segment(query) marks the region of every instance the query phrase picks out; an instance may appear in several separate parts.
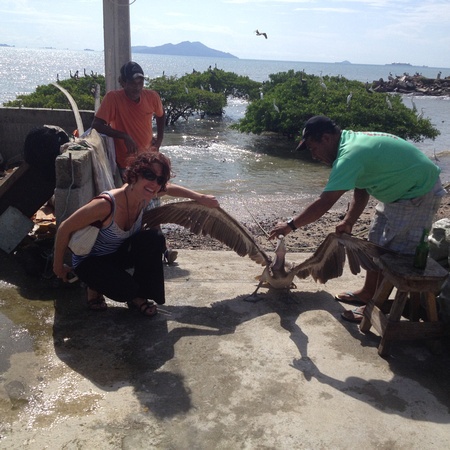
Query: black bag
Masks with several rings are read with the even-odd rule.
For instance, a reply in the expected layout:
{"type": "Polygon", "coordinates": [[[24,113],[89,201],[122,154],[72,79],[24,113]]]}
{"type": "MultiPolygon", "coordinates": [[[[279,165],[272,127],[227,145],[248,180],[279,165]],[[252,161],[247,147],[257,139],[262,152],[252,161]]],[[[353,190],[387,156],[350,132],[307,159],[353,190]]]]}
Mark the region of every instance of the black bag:
{"type": "Polygon", "coordinates": [[[39,170],[47,181],[56,182],[55,167],[55,159],[60,153],[60,146],[70,141],[69,137],[63,129],[57,126],[45,125],[44,126],[36,127],[30,131],[26,137],[24,145],[24,158],[27,163],[39,170]]]}

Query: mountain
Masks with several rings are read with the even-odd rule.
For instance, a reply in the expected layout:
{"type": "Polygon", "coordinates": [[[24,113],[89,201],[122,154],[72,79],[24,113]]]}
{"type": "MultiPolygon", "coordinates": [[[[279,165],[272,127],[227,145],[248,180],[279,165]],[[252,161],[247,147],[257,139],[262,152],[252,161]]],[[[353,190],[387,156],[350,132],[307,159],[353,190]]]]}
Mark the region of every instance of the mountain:
{"type": "Polygon", "coordinates": [[[199,42],[184,41],[178,44],[171,44],[171,43],[153,47],[141,46],[131,46],[131,52],[136,53],[156,54],[165,55],[194,56],[206,57],[229,58],[239,59],[237,57],[231,54],[212,49],[199,42]]]}

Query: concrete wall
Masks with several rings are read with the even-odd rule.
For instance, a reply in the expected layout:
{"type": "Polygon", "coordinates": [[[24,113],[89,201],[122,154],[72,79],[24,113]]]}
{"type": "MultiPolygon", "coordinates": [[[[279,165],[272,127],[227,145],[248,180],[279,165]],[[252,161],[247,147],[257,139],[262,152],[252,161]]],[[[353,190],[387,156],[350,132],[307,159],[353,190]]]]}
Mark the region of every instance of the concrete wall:
{"type": "MultiPolygon", "coordinates": [[[[68,134],[72,134],[77,127],[74,115],[71,110],[35,108],[4,108],[0,107],[0,152],[6,161],[19,158],[23,153],[23,147],[27,134],[35,127],[45,125],[55,125],[64,129],[68,134]]],[[[81,116],[85,130],[89,128],[94,116],[94,111],[80,111],[81,116]]]]}

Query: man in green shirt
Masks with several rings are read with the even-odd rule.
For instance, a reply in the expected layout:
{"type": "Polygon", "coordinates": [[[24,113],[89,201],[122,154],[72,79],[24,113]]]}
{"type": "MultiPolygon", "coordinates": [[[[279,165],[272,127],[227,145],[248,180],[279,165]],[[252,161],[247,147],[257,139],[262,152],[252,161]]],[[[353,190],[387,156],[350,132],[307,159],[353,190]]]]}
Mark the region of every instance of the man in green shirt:
{"type": "MultiPolygon", "coordinates": [[[[314,116],[306,122],[301,141],[296,150],[309,149],[313,158],[333,167],[329,179],[321,195],[301,213],[287,222],[279,222],[270,233],[270,239],[274,239],[280,234],[286,235],[290,232],[315,221],[327,212],[346,191],[353,190],[353,197],[349,208],[344,218],[336,227],[336,232],[350,234],[354,225],[367,205],[370,195],[379,201],[369,234],[369,241],[405,255],[413,254],[420,240],[424,228],[430,229],[442,196],[446,194],[439,179],[440,169],[414,145],[394,135],[377,132],[356,132],[349,130],[341,130],[330,118],[323,116],[314,116]]],[[[363,305],[372,299],[379,281],[380,274],[376,272],[367,272],[364,286],[357,291],[339,294],[335,299],[350,304],[363,305]]],[[[354,322],[361,322],[363,307],[341,314],[344,319],[354,322]]]]}

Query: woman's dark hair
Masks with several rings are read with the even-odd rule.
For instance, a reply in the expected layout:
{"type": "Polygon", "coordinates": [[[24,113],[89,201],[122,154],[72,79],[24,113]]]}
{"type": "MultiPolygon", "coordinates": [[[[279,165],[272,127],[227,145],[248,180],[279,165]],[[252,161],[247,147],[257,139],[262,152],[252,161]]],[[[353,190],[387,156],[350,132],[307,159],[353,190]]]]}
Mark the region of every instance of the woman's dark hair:
{"type": "Polygon", "coordinates": [[[162,167],[162,175],[165,181],[161,186],[161,191],[166,191],[166,185],[167,183],[173,175],[171,171],[171,164],[170,159],[160,152],[144,152],[134,157],[129,158],[126,170],[124,176],[126,183],[132,184],[138,180],[138,176],[151,169],[151,165],[158,164],[162,167]]]}

